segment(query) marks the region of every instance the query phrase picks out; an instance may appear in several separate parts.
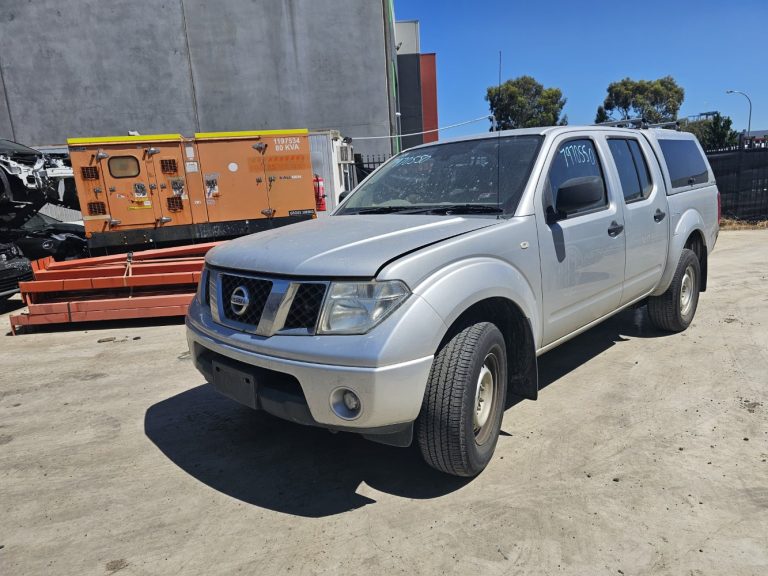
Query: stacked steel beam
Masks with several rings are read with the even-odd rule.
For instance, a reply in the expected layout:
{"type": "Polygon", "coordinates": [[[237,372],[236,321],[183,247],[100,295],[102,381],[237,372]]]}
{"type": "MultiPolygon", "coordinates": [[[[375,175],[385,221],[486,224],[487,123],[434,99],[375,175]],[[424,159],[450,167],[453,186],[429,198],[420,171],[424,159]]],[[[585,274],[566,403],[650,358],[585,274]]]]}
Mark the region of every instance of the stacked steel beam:
{"type": "Polygon", "coordinates": [[[217,242],[58,262],[49,258],[33,262],[34,281],[20,283],[21,296],[28,308],[28,312],[10,316],[11,330],[15,334],[18,327],[34,325],[61,324],[77,322],[175,316],[183,316],[196,291],[207,251],[217,242]]]}

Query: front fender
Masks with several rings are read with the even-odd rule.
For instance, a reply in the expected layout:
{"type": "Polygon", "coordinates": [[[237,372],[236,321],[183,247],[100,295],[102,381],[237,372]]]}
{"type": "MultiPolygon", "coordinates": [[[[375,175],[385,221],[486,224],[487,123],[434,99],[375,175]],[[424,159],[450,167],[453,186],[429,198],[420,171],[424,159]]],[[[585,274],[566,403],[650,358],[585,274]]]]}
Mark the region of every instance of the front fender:
{"type": "Polygon", "coordinates": [[[413,291],[424,299],[437,313],[447,327],[451,326],[461,314],[473,305],[489,298],[499,297],[507,299],[515,303],[530,321],[536,346],[540,346],[541,330],[541,320],[534,290],[520,270],[504,261],[488,257],[478,257],[455,262],[439,270],[419,284],[413,291]]]}
{"type": "MultiPolygon", "coordinates": [[[[705,225],[704,221],[700,213],[696,209],[689,208],[681,215],[676,224],[671,236],[670,241],[665,269],[661,279],[656,289],[652,292],[651,296],[657,296],[663,294],[669,287],[671,283],[683,249],[687,240],[692,232],[699,231],[706,242],[705,225]]],[[[710,247],[706,247],[707,251],[710,247]]]]}

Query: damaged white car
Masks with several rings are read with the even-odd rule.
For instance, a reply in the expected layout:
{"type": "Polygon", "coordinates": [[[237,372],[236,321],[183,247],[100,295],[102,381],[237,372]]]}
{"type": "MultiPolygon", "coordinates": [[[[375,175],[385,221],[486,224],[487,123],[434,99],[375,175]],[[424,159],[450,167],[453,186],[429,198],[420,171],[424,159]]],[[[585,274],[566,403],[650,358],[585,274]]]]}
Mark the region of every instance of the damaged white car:
{"type": "Polygon", "coordinates": [[[65,179],[73,177],[72,169],[65,155],[49,155],[9,140],[0,139],[0,202],[17,201],[35,201],[42,194],[46,199],[64,201],[65,190],[66,186],[65,179]]]}

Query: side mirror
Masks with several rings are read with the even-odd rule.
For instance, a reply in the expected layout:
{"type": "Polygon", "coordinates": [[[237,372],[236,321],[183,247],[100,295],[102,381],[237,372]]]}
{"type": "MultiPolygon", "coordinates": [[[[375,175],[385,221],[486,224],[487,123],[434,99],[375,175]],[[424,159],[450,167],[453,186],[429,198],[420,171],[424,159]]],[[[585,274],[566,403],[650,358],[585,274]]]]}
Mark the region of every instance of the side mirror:
{"type": "Polygon", "coordinates": [[[344,201],[347,196],[349,195],[350,191],[344,191],[340,193],[339,198],[339,202],[340,202],[344,201]]]}
{"type": "Polygon", "coordinates": [[[602,178],[598,176],[584,176],[570,179],[564,182],[559,188],[557,194],[555,212],[559,215],[565,215],[596,204],[604,198],[604,184],[602,178]]]}

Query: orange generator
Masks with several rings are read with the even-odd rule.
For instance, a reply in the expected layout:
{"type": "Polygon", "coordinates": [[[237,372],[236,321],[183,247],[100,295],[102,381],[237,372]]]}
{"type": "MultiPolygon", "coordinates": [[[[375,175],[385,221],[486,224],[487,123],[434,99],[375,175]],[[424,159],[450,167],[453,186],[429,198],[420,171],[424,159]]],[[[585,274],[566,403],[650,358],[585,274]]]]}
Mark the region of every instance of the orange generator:
{"type": "Polygon", "coordinates": [[[67,139],[77,190],[90,248],[95,251],[175,245],[235,237],[315,217],[315,197],[308,130],[271,130],[267,131],[198,133],[192,138],[185,138],[179,134],[78,138],[67,139]]]}

